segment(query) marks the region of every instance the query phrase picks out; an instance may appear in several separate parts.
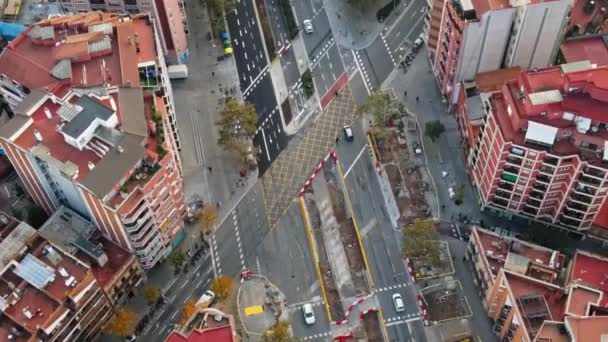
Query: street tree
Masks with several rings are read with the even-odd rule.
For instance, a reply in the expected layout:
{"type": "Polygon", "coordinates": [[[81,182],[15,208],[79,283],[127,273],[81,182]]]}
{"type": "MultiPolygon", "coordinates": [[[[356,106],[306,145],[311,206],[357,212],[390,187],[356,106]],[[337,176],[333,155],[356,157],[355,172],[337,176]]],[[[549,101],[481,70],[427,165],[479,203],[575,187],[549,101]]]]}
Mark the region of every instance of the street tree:
{"type": "Polygon", "coordinates": [[[186,256],[183,252],[178,250],[171,254],[168,259],[174,268],[176,272],[180,270],[186,260],[186,256]]]}
{"type": "Polygon", "coordinates": [[[456,205],[460,205],[463,203],[465,194],[465,186],[464,184],[460,184],[456,187],[455,194],[455,203],[456,205]]]}
{"type": "Polygon", "coordinates": [[[144,297],[148,303],[149,304],[153,304],[157,302],[161,295],[161,290],[159,287],[155,286],[148,286],[144,287],[143,292],[144,297]]]}
{"type": "Polygon", "coordinates": [[[180,321],[180,324],[183,324],[188,321],[197,310],[196,304],[196,300],[192,298],[189,298],[184,304],[182,307],[182,313],[180,321]]]}
{"type": "Polygon", "coordinates": [[[203,233],[207,234],[211,232],[213,227],[217,220],[218,215],[216,207],[210,206],[205,206],[199,214],[199,221],[201,229],[203,233]]]}
{"type": "Polygon", "coordinates": [[[211,290],[215,293],[216,297],[220,302],[226,299],[230,294],[234,286],[234,279],[225,275],[220,275],[211,283],[211,290]]]}
{"type": "Polygon", "coordinates": [[[434,121],[430,121],[425,124],[425,134],[430,138],[432,142],[435,142],[441,135],[445,130],[445,126],[438,120],[432,120],[434,121]]]}
{"type": "Polygon", "coordinates": [[[255,133],[257,122],[257,114],[254,105],[249,103],[242,104],[231,98],[220,113],[220,118],[216,123],[219,129],[219,134],[218,143],[224,150],[237,153],[243,161],[246,160],[248,154],[251,148],[251,139],[255,133]]]}
{"type": "Polygon", "coordinates": [[[409,257],[419,259],[426,263],[429,263],[435,265],[439,263],[440,259],[440,248],[437,234],[434,228],[433,222],[430,220],[418,220],[411,225],[404,228],[402,242],[402,252],[409,257]]]}
{"type": "Polygon", "coordinates": [[[118,311],[116,315],[108,324],[105,329],[106,333],[113,336],[122,337],[133,335],[135,331],[135,326],[136,326],[138,317],[136,313],[126,308],[123,308],[118,311]]]}
{"type": "Polygon", "coordinates": [[[381,127],[385,127],[388,119],[398,112],[398,108],[395,102],[391,99],[389,95],[380,91],[376,91],[369,95],[365,104],[359,107],[357,111],[359,115],[369,115],[373,117],[374,124],[381,127]]]}
{"type": "Polygon", "coordinates": [[[285,320],[279,320],[270,328],[263,334],[262,339],[263,342],[293,342],[298,341],[291,336],[289,332],[290,322],[285,320]]]}

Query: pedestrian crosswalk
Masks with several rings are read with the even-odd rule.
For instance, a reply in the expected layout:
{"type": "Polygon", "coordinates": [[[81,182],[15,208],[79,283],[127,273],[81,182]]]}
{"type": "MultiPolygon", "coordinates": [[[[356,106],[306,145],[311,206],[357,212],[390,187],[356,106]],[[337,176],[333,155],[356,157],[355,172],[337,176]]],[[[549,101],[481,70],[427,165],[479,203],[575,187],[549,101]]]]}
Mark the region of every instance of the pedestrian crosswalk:
{"type": "Polygon", "coordinates": [[[324,303],[322,300],[316,300],[318,301],[304,302],[292,304],[287,306],[287,311],[290,313],[296,312],[300,310],[304,304],[311,304],[313,307],[314,308],[325,304],[324,303]]]}
{"type": "Polygon", "coordinates": [[[302,338],[303,341],[307,341],[318,340],[322,339],[325,340],[328,338],[326,337],[330,337],[330,332],[326,332],[322,333],[319,333],[302,338]]]}
{"type": "Polygon", "coordinates": [[[395,290],[409,286],[412,283],[405,282],[407,283],[402,283],[394,285],[387,286],[380,288],[375,289],[373,292],[376,293],[384,292],[388,291],[395,290]]]}

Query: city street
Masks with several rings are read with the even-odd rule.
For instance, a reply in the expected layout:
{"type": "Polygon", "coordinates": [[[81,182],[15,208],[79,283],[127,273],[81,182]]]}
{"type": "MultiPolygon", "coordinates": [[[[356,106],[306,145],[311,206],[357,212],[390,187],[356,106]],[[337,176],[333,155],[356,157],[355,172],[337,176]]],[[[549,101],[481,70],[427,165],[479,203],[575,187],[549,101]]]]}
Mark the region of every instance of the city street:
{"type": "Polygon", "coordinates": [[[400,232],[395,230],[387,214],[382,193],[374,165],[365,143],[365,135],[360,125],[356,125],[355,130],[357,139],[353,142],[343,142],[336,147],[336,151],[343,164],[349,194],[361,231],[363,242],[370,262],[371,274],[374,280],[376,292],[387,324],[387,329],[391,339],[397,341],[408,341],[412,336],[417,341],[424,341],[424,331],[412,282],[400,254],[400,232]],[[404,299],[406,311],[401,313],[395,312],[392,295],[399,292],[404,299]]]}

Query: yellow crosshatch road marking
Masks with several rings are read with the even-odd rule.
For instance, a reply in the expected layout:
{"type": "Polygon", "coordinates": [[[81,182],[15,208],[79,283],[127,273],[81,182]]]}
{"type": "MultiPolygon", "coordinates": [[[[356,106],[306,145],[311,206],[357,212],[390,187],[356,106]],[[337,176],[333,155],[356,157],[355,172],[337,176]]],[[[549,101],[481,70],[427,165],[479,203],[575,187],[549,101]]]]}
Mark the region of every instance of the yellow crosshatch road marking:
{"type": "Polygon", "coordinates": [[[301,188],[321,159],[325,157],[330,149],[334,146],[336,137],[342,135],[343,126],[351,123],[355,107],[350,88],[347,84],[340,93],[321,114],[321,117],[303,132],[302,136],[294,139],[301,139],[294,147],[288,146],[274,162],[262,178],[262,183],[269,223],[273,227],[296,197],[301,188]]]}
{"type": "Polygon", "coordinates": [[[245,308],[244,311],[245,315],[248,316],[256,315],[264,312],[264,307],[261,305],[257,305],[253,306],[250,306],[245,308]]]}

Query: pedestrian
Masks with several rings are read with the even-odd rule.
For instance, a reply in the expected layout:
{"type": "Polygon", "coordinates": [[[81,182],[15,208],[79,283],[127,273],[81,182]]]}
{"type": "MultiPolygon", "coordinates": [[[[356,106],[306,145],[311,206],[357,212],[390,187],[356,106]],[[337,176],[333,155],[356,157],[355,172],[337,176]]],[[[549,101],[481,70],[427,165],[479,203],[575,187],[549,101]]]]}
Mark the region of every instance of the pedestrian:
{"type": "Polygon", "coordinates": [[[212,167],[210,166],[207,167],[209,172],[210,174],[212,171],[212,167]]]}
{"type": "Polygon", "coordinates": [[[214,77],[215,73],[216,72],[212,71],[212,77],[214,77]]]}
{"type": "Polygon", "coordinates": [[[404,91],[404,97],[407,97],[407,91],[404,91]]]}
{"type": "Polygon", "coordinates": [[[221,207],[221,203],[219,200],[216,205],[218,209],[219,208],[221,207]]]}
{"type": "Polygon", "coordinates": [[[335,93],[336,98],[337,97],[339,96],[339,92],[337,90],[335,93]]]}
{"type": "Polygon", "coordinates": [[[339,136],[337,136],[335,142],[336,140],[336,144],[338,144],[340,139],[339,140],[339,136]]]}
{"type": "Polygon", "coordinates": [[[417,103],[419,101],[419,97],[417,95],[416,100],[417,103]]]}

